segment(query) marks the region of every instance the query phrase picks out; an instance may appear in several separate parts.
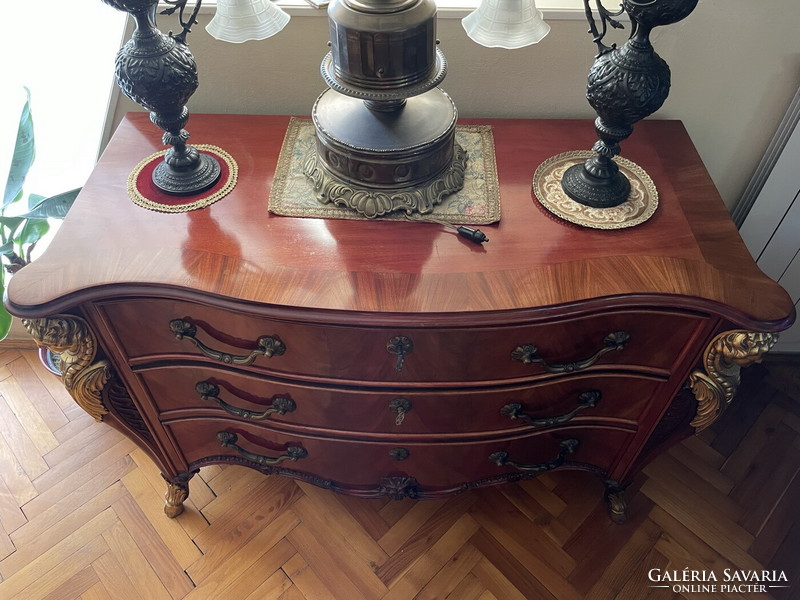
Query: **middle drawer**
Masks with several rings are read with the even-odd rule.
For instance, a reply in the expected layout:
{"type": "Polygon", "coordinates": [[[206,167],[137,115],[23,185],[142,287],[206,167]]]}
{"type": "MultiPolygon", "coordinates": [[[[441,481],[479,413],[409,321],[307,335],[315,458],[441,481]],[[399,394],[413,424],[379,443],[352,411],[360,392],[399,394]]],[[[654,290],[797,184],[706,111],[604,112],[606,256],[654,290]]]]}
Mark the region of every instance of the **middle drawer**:
{"type": "Polygon", "coordinates": [[[547,428],[570,422],[594,421],[622,425],[635,426],[649,399],[658,392],[662,382],[655,378],[629,374],[608,374],[578,375],[534,384],[479,388],[420,390],[402,390],[336,387],[295,383],[210,367],[164,366],[140,371],[138,375],[164,419],[185,417],[213,413],[233,415],[244,421],[259,422],[281,429],[316,429],[396,435],[481,432],[522,428],[547,428]]]}

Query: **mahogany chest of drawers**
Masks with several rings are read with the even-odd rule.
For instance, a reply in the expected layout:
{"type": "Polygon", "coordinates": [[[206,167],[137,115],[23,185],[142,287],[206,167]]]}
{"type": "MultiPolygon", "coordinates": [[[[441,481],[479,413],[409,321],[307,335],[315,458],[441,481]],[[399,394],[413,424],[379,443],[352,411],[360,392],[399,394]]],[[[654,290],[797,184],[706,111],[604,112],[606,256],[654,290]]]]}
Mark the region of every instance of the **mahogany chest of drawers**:
{"type": "Polygon", "coordinates": [[[641,466],[660,449],[711,423],[734,395],[741,367],[759,358],[795,316],[785,291],[756,270],[680,122],[649,121],[639,124],[625,151],[652,176],[660,195],[660,208],[649,222],[625,231],[584,230],[548,216],[531,196],[532,172],[550,154],[592,146],[592,124],[581,121],[492,121],[503,215],[500,223],[484,229],[491,241],[478,247],[431,224],[279,217],[267,212],[267,201],[287,117],[193,115],[193,139],[224,147],[240,164],[239,182],[231,194],[208,208],[181,214],[163,214],[136,207],[126,195],[127,174],[145,156],[159,150],[159,136],[144,114],[131,114],[123,122],[47,253],[13,278],[7,300],[8,309],[22,317],[37,342],[60,354],[64,383],[82,408],[123,431],[151,454],[167,481],[166,514],[180,514],[192,474],[206,464],[231,463],[308,481],[334,491],[364,497],[429,498],[533,476],[550,469],[581,469],[605,480],[612,518],[625,517],[621,492],[641,466]]]}

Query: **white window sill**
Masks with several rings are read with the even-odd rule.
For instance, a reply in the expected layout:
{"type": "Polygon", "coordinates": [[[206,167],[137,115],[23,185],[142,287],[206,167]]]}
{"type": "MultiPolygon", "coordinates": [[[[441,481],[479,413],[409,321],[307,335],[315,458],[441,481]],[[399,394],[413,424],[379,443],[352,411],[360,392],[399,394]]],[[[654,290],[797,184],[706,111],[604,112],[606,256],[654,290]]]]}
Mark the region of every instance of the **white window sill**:
{"type": "MultiPolygon", "coordinates": [[[[542,11],[545,20],[581,20],[586,19],[582,0],[537,0],[537,8],[542,11]]],[[[464,17],[477,7],[479,0],[436,0],[439,18],[448,19],[459,19],[464,17]]],[[[292,16],[326,16],[325,8],[315,8],[303,0],[277,0],[278,4],[292,16]]],[[[201,9],[201,14],[212,14],[216,6],[217,0],[204,0],[201,9]]]]}

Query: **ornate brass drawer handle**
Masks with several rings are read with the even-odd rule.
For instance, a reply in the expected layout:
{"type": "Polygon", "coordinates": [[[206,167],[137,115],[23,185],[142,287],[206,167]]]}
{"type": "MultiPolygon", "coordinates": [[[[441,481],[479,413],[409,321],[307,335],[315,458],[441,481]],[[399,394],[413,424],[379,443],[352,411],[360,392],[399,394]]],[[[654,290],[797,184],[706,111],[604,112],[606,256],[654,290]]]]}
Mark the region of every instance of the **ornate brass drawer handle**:
{"type": "Polygon", "coordinates": [[[263,466],[268,466],[275,465],[287,460],[294,461],[308,457],[308,453],[306,449],[299,446],[290,446],[286,449],[286,453],[275,457],[270,457],[253,453],[237,445],[238,436],[230,432],[222,431],[217,433],[217,438],[223,448],[232,448],[245,459],[263,466]]]}
{"type": "Polygon", "coordinates": [[[508,453],[502,451],[493,453],[489,457],[489,461],[494,463],[499,466],[511,466],[522,471],[540,473],[555,469],[563,465],[566,461],[566,457],[574,452],[579,445],[579,441],[573,438],[562,441],[559,445],[559,449],[558,456],[554,459],[547,462],[535,464],[523,464],[508,460],[508,453]]]}
{"type": "Polygon", "coordinates": [[[504,406],[500,409],[500,414],[511,419],[523,419],[527,425],[534,427],[549,427],[565,423],[571,420],[580,411],[587,408],[592,408],[596,406],[600,400],[602,396],[601,392],[597,390],[590,390],[580,394],[577,398],[578,402],[576,407],[568,413],[557,416],[538,418],[534,418],[523,412],[521,403],[511,403],[504,406]]]}
{"type": "Polygon", "coordinates": [[[604,338],[602,347],[593,355],[585,359],[569,363],[549,365],[544,359],[537,356],[538,348],[532,344],[521,345],[514,349],[511,354],[513,360],[526,364],[540,363],[544,369],[551,373],[568,373],[583,370],[593,365],[603,355],[611,351],[624,349],[630,340],[630,334],[623,331],[611,332],[604,338]]]}
{"type": "Polygon", "coordinates": [[[413,351],[413,342],[409,337],[403,336],[393,336],[387,343],[386,349],[391,354],[397,357],[395,367],[396,371],[401,371],[404,365],[405,357],[413,351]]]}
{"type": "Polygon", "coordinates": [[[235,355],[212,349],[196,338],[197,329],[195,325],[186,320],[176,319],[169,322],[170,329],[178,340],[187,339],[197,347],[203,355],[211,359],[227,364],[241,365],[245,366],[253,363],[257,357],[262,356],[270,357],[283,355],[287,349],[280,339],[274,336],[265,336],[259,337],[256,343],[257,347],[247,355],[235,355]]]}
{"type": "Polygon", "coordinates": [[[271,406],[265,410],[260,412],[244,409],[230,404],[219,398],[220,390],[218,386],[208,381],[201,381],[196,384],[195,389],[203,400],[216,402],[223,410],[230,414],[244,419],[257,421],[265,419],[270,415],[277,413],[283,415],[289,412],[296,410],[296,404],[291,398],[280,396],[273,397],[271,406]]]}

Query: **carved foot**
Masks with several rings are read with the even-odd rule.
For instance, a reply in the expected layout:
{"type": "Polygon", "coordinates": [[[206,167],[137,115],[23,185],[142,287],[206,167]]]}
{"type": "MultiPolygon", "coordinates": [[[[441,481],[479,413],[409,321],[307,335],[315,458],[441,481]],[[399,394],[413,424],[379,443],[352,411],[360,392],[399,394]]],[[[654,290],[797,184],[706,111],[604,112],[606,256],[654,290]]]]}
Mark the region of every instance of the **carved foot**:
{"type": "Polygon", "coordinates": [[[184,510],[184,503],[189,495],[189,488],[188,483],[195,472],[190,473],[181,473],[172,480],[164,476],[164,478],[167,482],[167,490],[165,494],[165,504],[164,511],[168,518],[174,518],[181,514],[184,510]]]}
{"type": "Polygon", "coordinates": [[[605,497],[609,512],[609,516],[614,523],[621,524],[627,522],[627,513],[628,503],[625,494],[625,490],[620,488],[617,484],[613,483],[607,486],[605,497]]]}

